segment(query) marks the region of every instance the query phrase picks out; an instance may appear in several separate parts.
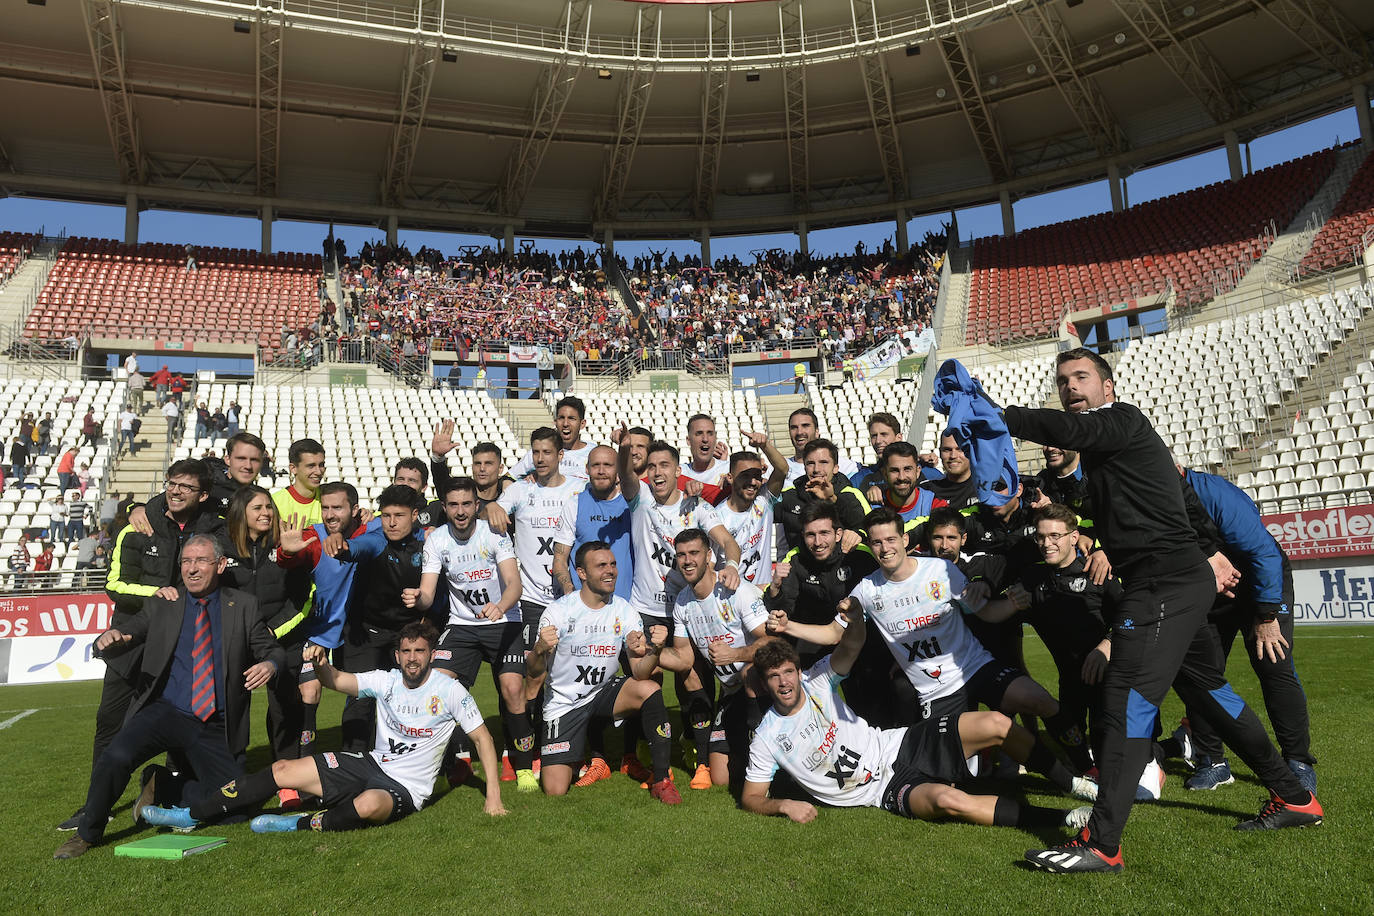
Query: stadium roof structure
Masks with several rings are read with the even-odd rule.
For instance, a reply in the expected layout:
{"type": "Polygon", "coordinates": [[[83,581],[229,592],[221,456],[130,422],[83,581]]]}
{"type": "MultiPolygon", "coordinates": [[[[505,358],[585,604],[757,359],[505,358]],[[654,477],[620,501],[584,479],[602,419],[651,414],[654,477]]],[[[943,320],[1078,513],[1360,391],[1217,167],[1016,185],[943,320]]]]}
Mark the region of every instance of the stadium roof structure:
{"type": "Polygon", "coordinates": [[[1359,103],[1373,77],[1374,2],[1355,0],[670,0],[260,0],[32,0],[0,9],[0,187],[7,193],[283,218],[578,238],[654,238],[827,227],[938,212],[1115,175],[1229,142],[1231,149],[1271,129],[1359,103]]]}

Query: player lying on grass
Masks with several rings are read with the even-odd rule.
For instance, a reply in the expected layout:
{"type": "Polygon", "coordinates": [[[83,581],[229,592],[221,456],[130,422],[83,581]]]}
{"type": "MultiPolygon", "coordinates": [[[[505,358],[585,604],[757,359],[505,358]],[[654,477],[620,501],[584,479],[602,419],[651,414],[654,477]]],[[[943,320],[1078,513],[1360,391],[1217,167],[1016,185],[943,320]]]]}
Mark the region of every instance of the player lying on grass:
{"type": "Polygon", "coordinates": [[[485,810],[488,815],[505,815],[500,795],[499,764],[494,744],[474,699],[459,682],[432,670],[431,663],[437,633],[427,621],[410,622],[401,630],[395,655],[399,670],[349,673],[332,668],[323,649],[311,645],[306,649],[323,686],[353,697],[373,697],[378,701],[375,747],[370,753],[327,752],[295,760],[278,760],[272,767],[228,783],[216,793],[187,808],[144,808],[144,820],[157,825],[187,828],[231,814],[255,809],[283,787],[322,798],[328,810],[306,815],[263,814],[253,819],[250,827],[259,833],[299,830],[334,831],[355,829],[396,821],[427,804],[449,737],[459,724],[475,744],[487,778],[485,810]]]}
{"type": "Polygon", "coordinates": [[[1084,823],[1091,809],[1085,806],[1072,811],[1044,808],[996,796],[968,794],[955,785],[971,777],[965,759],[992,747],[1044,774],[1067,793],[1073,777],[1029,732],[999,712],[990,711],[945,715],[907,727],[882,730],[870,726],[847,706],[838,689],[861,650],[866,628],[856,605],[841,610],[848,627],[833,653],[804,673],[799,670],[797,651],[783,639],[767,638],[754,652],[754,666],[774,702],[753,736],[741,803],[746,810],[765,815],[783,815],[800,824],[816,819],[817,807],[803,800],[770,798],[767,794],[779,766],[820,803],[843,807],[875,806],[909,818],[927,820],[956,819],[984,825],[1013,826],[1031,829],[1084,823]]]}

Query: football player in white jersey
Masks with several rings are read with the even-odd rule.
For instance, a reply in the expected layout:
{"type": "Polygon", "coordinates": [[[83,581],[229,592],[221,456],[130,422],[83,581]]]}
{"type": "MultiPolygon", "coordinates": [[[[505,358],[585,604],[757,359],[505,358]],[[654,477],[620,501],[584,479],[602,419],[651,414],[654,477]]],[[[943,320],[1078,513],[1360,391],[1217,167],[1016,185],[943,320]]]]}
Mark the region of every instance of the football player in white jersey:
{"type": "MultiPolygon", "coordinates": [[[[675,570],[676,549],[673,540],[680,531],[695,527],[705,532],[723,556],[725,565],[718,575],[728,588],[737,588],[740,582],[740,548],[723,524],[715,508],[698,496],[687,496],[677,488],[681,465],[677,448],[658,440],[647,448],[647,478],[643,484],[632,468],[633,450],[628,432],[622,428],[612,438],[620,443],[618,468],[621,490],[632,512],[632,534],[634,565],[630,605],[642,616],[646,633],[655,625],[665,626],[670,641],[674,633],[671,611],[678,590],[683,587],[680,575],[669,577],[675,570]]],[[[705,693],[703,675],[695,669],[675,679],[675,689],[686,732],[694,736],[694,745],[703,745],[699,733],[710,730],[712,705],[705,693]]]]}
{"type": "MultiPolygon", "coordinates": [[[[508,537],[496,533],[477,516],[477,483],[468,476],[449,479],[442,495],[448,522],[426,538],[420,588],[402,590],[401,601],[408,607],[427,609],[433,604],[442,576],[449,602],[449,619],[435,651],[435,667],[471,689],[483,660],[491,667],[500,695],[500,709],[508,752],[520,791],[538,791],[538,782],[533,773],[534,731],[526,710],[524,683],[525,651],[518,608],[521,583],[513,546],[508,537]]],[[[448,773],[451,783],[462,783],[470,774],[466,760],[453,760],[448,773]]],[[[460,739],[453,744],[455,753],[461,749],[460,739]]]]}
{"type": "Polygon", "coordinates": [[[741,574],[745,581],[765,590],[773,580],[774,508],[787,481],[787,465],[784,457],[761,432],[745,432],[745,436],[751,447],[761,450],[773,469],[765,484],[763,462],[756,452],[742,451],[730,455],[728,480],[731,493],[716,508],[723,523],[741,549],[741,574]]]}
{"type": "Polygon", "coordinates": [[[699,658],[714,676],[703,689],[708,702],[714,700],[714,681],[719,681],[722,695],[713,704],[710,729],[695,732],[698,765],[690,784],[696,790],[729,783],[732,770],[742,777],[749,733],[762,716],[762,708],[756,701],[757,693],[746,684],[746,674],[757,640],[764,635],[768,616],[761,590],[745,581],[729,588],[713,568],[708,538],[699,528],[682,530],[674,539],[676,564],[686,583],[675,599],[673,615],[675,628],[672,645],[660,650],[661,665],[682,674],[698,669],[699,658]]]}
{"type": "MultiPolygon", "coordinates": [[[[849,709],[838,689],[861,650],[866,630],[861,611],[853,605],[843,611],[846,633],[833,652],[804,673],[799,669],[797,651],[783,639],[762,640],[754,655],[755,670],[772,704],[753,735],[741,803],[746,810],[763,815],[782,815],[802,824],[818,817],[815,805],[798,799],[770,799],[768,792],[779,767],[818,802],[841,807],[876,806],[902,816],[927,820],[951,818],[978,824],[1035,829],[1084,823],[1092,810],[1085,806],[1070,811],[1042,808],[995,796],[973,796],[955,786],[970,777],[966,759],[988,748],[999,748],[1035,770],[1046,764],[1031,733],[998,712],[962,712],[901,728],[879,730],[849,709]]],[[[1052,756],[1047,766],[1060,772],[1045,774],[1053,780],[1068,773],[1052,756]]]]}
{"type": "MultiPolygon", "coordinates": [[[[974,600],[962,601],[967,581],[955,565],[944,559],[906,555],[905,527],[898,513],[883,506],[867,514],[868,544],[881,568],[859,582],[849,596],[873,621],[916,694],[901,693],[908,708],[897,710],[898,722],[934,718],[965,710],[971,699],[1009,715],[1026,714],[1043,717],[1056,735],[1060,734],[1059,705],[1049,693],[1023,670],[997,663],[969,629],[961,615],[983,609],[987,596],[987,584],[978,581],[968,586],[974,600]]],[[[776,614],[769,630],[829,646],[837,643],[844,630],[839,622],[814,627],[778,620],[776,614]]]]}
{"type": "MultiPolygon", "coordinates": [[[[789,436],[794,449],[794,455],[788,459],[788,480],[792,481],[807,474],[804,458],[804,447],[811,441],[820,437],[816,414],[810,408],[802,407],[792,412],[789,417],[789,436]]],[[[859,473],[859,467],[855,461],[845,456],[840,456],[837,460],[836,470],[854,482],[859,473]]]]}
{"type": "Polygon", "coordinates": [[[538,632],[540,618],[544,610],[560,593],[553,578],[554,540],[565,503],[575,499],[586,484],[585,475],[582,479],[567,477],[560,471],[559,458],[562,452],[558,432],[550,427],[539,427],[530,435],[530,454],[533,462],[533,474],[508,487],[496,502],[486,506],[486,516],[493,529],[511,534],[514,540],[522,587],[520,605],[525,645],[532,646],[538,632]]]}
{"type": "MultiPolygon", "coordinates": [[[[542,680],[547,671],[546,698],[541,745],[541,780],[547,795],[565,795],[583,755],[590,729],[599,729],[609,720],[618,721],[638,712],[652,760],[651,796],[669,805],[681,803],[681,796],[669,776],[671,740],[661,685],[651,678],[658,663],[658,649],[645,641],[638,616],[624,599],[616,595],[617,565],[612,548],[603,541],[589,541],[578,549],[574,562],[582,585],[578,591],[562,597],[548,607],[528,662],[527,680],[542,680]],[[626,652],[632,677],[617,676],[622,649],[626,652]]],[[[579,785],[588,785],[611,774],[605,759],[595,758],[579,785]]],[[[659,638],[667,636],[660,626],[659,638]]]]}
{"type": "MultiPolygon", "coordinates": [[[[585,480],[587,476],[585,469],[587,460],[596,443],[583,441],[581,436],[585,423],[585,403],[575,396],[567,396],[558,401],[555,407],[554,423],[562,451],[559,457],[560,472],[566,477],[585,480]]],[[[536,471],[532,452],[527,452],[509,472],[517,481],[536,471]]]]}
{"type": "Polygon", "coordinates": [[[723,454],[725,447],[718,439],[715,421],[710,415],[699,413],[690,417],[687,423],[687,437],[691,460],[681,469],[683,475],[701,483],[719,487],[729,472],[730,462],[723,454]]]}
{"type": "MultiPolygon", "coordinates": [[[[219,792],[189,808],[143,808],[144,819],[159,825],[187,828],[204,821],[254,809],[282,788],[322,798],[327,810],[312,814],[265,814],[252,819],[251,828],[258,833],[304,830],[342,831],[389,823],[420,809],[428,802],[452,731],[461,726],[472,739],[486,773],[495,773],[498,762],[495,747],[475,701],[461,684],[434,671],[431,664],[438,633],[428,621],[413,621],[401,629],[395,654],[398,670],[349,673],[332,668],[325,649],[311,645],[306,650],[322,685],[352,697],[374,697],[378,703],[374,747],[370,753],[328,752],[274,763],[271,767],[225,784],[219,792]]],[[[492,816],[505,814],[498,779],[487,779],[484,811],[492,816]]]]}

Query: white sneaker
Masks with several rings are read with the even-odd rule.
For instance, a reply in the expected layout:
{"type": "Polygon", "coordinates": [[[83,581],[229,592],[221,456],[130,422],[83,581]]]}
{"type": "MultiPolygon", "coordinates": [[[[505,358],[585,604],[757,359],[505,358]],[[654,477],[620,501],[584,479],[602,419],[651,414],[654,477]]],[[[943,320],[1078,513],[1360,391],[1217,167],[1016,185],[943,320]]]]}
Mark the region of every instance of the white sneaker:
{"type": "Polygon", "coordinates": [[[1166,774],[1156,760],[1151,760],[1145,767],[1135,793],[1135,800],[1139,802],[1159,800],[1162,795],[1162,790],[1166,780],[1166,774]]]}

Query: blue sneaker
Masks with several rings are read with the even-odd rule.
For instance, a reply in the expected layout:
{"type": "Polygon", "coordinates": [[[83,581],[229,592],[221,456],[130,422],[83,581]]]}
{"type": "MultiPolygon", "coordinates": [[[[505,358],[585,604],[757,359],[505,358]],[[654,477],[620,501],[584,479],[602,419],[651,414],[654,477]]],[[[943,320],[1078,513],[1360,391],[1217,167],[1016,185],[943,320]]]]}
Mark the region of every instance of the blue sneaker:
{"type": "Polygon", "coordinates": [[[1298,779],[1303,788],[1315,795],[1317,784],[1317,777],[1314,769],[1310,764],[1294,759],[1288,759],[1287,763],[1290,769],[1298,779]]]}
{"type": "Polygon", "coordinates": [[[1209,757],[1198,757],[1198,764],[1195,773],[1185,781],[1185,788],[1191,790],[1214,790],[1220,786],[1234,783],[1234,778],[1224,757],[1214,764],[1209,757]]]}
{"type": "Polygon", "coordinates": [[[151,825],[178,828],[188,830],[198,826],[199,822],[191,817],[188,807],[165,807],[148,805],[142,808],[141,813],[142,820],[151,825]]]}
{"type": "Polygon", "coordinates": [[[293,832],[297,829],[297,825],[302,815],[283,815],[263,814],[253,818],[250,823],[251,830],[256,833],[293,832]]]}

